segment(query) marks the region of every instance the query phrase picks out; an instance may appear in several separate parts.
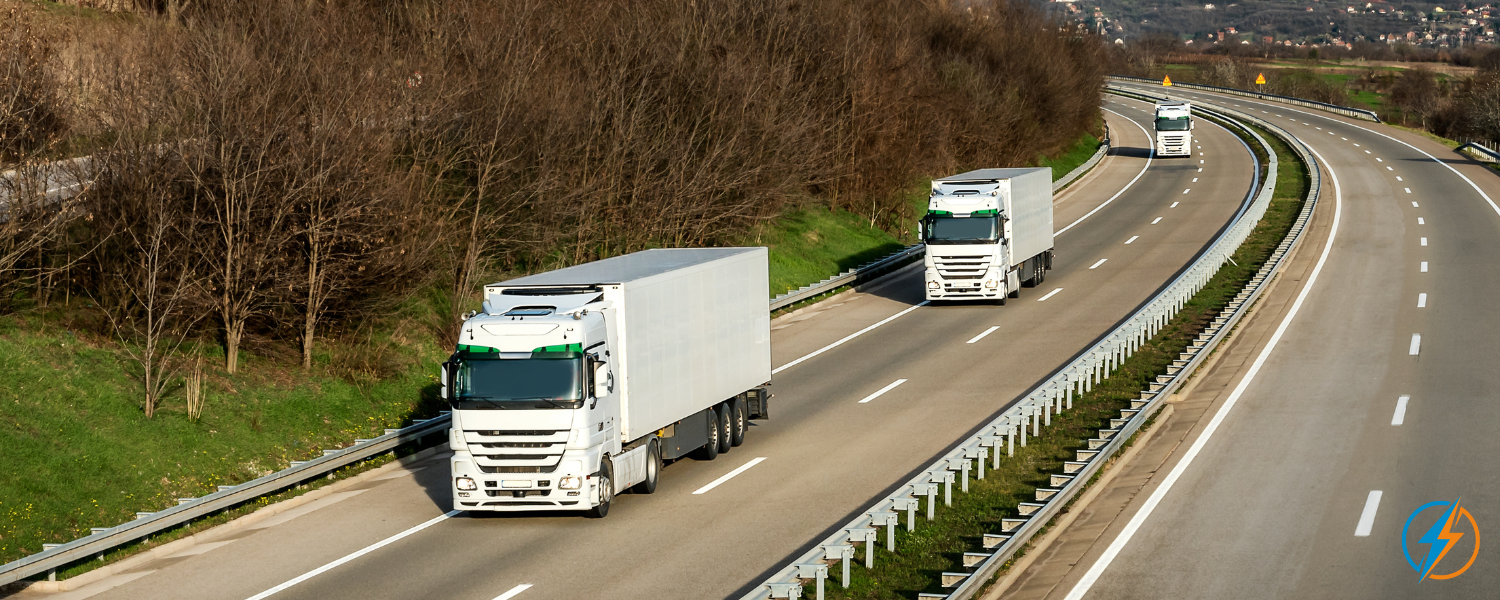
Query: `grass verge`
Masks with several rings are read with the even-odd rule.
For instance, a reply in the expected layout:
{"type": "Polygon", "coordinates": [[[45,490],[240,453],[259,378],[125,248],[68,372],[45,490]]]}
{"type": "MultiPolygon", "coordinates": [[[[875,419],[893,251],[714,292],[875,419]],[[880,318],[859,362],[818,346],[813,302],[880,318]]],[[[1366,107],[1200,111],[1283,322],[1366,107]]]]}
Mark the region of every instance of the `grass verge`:
{"type": "MultiPolygon", "coordinates": [[[[1000,519],[1017,516],[1017,503],[1034,501],[1036,487],[1048,487],[1050,474],[1062,472],[1062,463],[1069,460],[1114,417],[1173,361],[1245,285],[1284,238],[1302,207],[1309,183],[1304,166],[1282,141],[1260,130],[1278,156],[1279,164],[1273,199],[1263,219],[1234,255],[1234,263],[1226,264],[1163,329],[1092,392],[1075,397],[1074,408],[1054,417],[1053,424],[1023,447],[1017,447],[1014,457],[1002,457],[1000,469],[989,472],[985,480],[971,481],[969,494],[956,493],[952,508],[939,508],[935,521],[920,521],[912,533],[898,527],[895,555],[879,552],[874,571],[855,565],[848,590],[832,583],[828,597],[838,599],[896,600],[910,598],[921,592],[942,593],[940,572],[961,570],[962,553],[982,550],[982,533],[1000,533],[1000,519]]],[[[1024,554],[1024,548],[1012,561],[1024,554]]]]}

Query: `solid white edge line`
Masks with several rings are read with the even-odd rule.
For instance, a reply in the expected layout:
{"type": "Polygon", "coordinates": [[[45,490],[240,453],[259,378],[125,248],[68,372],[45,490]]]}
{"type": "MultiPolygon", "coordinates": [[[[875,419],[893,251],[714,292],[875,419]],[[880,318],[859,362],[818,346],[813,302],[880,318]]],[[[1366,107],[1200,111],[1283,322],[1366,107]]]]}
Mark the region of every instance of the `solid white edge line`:
{"type": "Polygon", "coordinates": [[[1307,147],[1328,170],[1335,192],[1335,212],[1329,235],[1321,254],[1305,285],[1266,345],[1209,423],[1176,465],[1101,555],[1068,594],[1065,600],[1081,600],[1098,580],[1111,563],[1115,559],[1200,452],[1254,379],[1280,340],[1312,290],[1328,258],[1337,236],[1341,218],[1342,202],[1341,188],[1337,176],[1327,162],[1315,149],[1307,147]]]}
{"type": "Polygon", "coordinates": [[[366,547],[291,580],[251,597],[246,600],[262,600],[330,570],[349,562],[401,539],[421,531],[431,526],[457,515],[461,511],[453,510],[366,547]]]}
{"type": "Polygon", "coordinates": [[[878,397],[903,384],[909,380],[906,379],[899,379],[858,401],[858,403],[867,403],[878,397]]]}
{"type": "Polygon", "coordinates": [[[757,457],[719,478],[693,492],[692,495],[701,495],[724,483],[763,461],[766,460],[766,457],[757,457]]]}
{"type": "Polygon", "coordinates": [[[1357,537],[1366,537],[1370,536],[1377,511],[1383,493],[1379,490],[1372,490],[1368,495],[1354,534],[1357,537]]]}
{"type": "Polygon", "coordinates": [[[1038,299],[1038,301],[1044,301],[1048,299],[1062,290],[1064,288],[1056,288],[1038,299]]]}
{"type": "MultiPolygon", "coordinates": [[[[1060,235],[1083,221],[1114,201],[1134,185],[1145,173],[1150,166],[1154,158],[1154,141],[1149,151],[1146,163],[1138,174],[1122,188],[1107,200],[1073,222],[1055,232],[1054,236],[1060,235]]],[[[1106,111],[1111,112],[1137,126],[1148,139],[1153,138],[1140,124],[1123,115],[1110,109],[1100,107],[1106,111]]]]}
{"type": "Polygon", "coordinates": [[[1139,238],[1138,234],[1137,236],[1133,236],[1128,240],[1124,243],[1126,244],[1130,244],[1134,241],[1139,238]]]}
{"type": "Polygon", "coordinates": [[[1402,395],[1398,398],[1398,402],[1391,422],[1391,426],[1401,426],[1404,422],[1404,417],[1410,396],[1408,395],[1402,395]]]}
{"type": "Polygon", "coordinates": [[[1109,259],[1105,258],[1106,259],[1101,259],[1089,267],[1089,271],[1095,269],[1106,262],[1109,259]]]}
{"type": "Polygon", "coordinates": [[[1417,306],[1419,308],[1425,308],[1427,299],[1427,293],[1419,293],[1419,296],[1417,306]]]}
{"type": "MultiPolygon", "coordinates": [[[[1450,164],[1438,159],[1431,154],[1409,143],[1386,134],[1351,123],[1345,122],[1330,116],[1315,113],[1311,113],[1289,108],[1288,110],[1347,125],[1387,139],[1405,146],[1424,155],[1431,160],[1445,167],[1470,185],[1491,207],[1500,216],[1500,206],[1481,189],[1473,181],[1450,164]]],[[[1197,94],[1217,98],[1219,97],[1201,92],[1197,94]]],[[[1356,142],[1355,146],[1360,146],[1356,142]]]]}
{"type": "Polygon", "coordinates": [[[1000,326],[992,326],[974,337],[966,342],[968,344],[974,344],[982,339],[1000,328],[1000,326]]]}
{"type": "Polygon", "coordinates": [[[912,306],[863,329],[793,361],[772,370],[773,375],[827,351],[859,336],[930,303],[924,300],[916,305],[912,306]]]}
{"type": "Polygon", "coordinates": [[[494,600],[510,600],[526,590],[531,588],[533,584],[521,584],[496,597],[494,600]]]}
{"type": "Polygon", "coordinates": [[[1420,354],[1421,338],[1421,333],[1413,333],[1409,347],[1409,356],[1416,356],[1420,354]]]}

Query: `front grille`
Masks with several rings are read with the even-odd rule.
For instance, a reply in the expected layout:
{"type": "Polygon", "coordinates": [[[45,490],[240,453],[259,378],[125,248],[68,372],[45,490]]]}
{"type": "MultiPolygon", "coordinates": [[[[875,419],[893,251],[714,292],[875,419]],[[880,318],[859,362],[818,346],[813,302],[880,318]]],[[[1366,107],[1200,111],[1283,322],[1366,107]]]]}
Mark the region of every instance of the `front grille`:
{"type": "Polygon", "coordinates": [[[979,256],[962,256],[934,257],[934,265],[943,279],[955,280],[964,279],[981,279],[989,267],[990,257],[986,255],[979,256]]]}
{"type": "Polygon", "coordinates": [[[556,430],[492,430],[488,431],[478,430],[480,431],[469,431],[482,436],[488,436],[492,437],[501,436],[549,436],[560,432],[556,430]]]}
{"type": "Polygon", "coordinates": [[[482,443],[474,445],[486,448],[549,448],[555,445],[555,443],[518,442],[517,442],[507,442],[503,443],[482,443]]]}
{"type": "Polygon", "coordinates": [[[514,474],[525,473],[551,473],[555,471],[558,465],[544,466],[486,466],[481,464],[476,466],[482,473],[491,474],[501,474],[510,473],[514,474]]]}

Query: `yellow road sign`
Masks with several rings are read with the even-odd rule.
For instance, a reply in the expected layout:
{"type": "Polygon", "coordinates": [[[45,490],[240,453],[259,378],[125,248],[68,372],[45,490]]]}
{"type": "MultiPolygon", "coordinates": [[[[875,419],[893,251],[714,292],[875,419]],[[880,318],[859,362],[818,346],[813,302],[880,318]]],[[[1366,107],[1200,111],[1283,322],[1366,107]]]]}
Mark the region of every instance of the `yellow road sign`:
{"type": "Polygon", "coordinates": [[[1262,85],[1266,84],[1266,80],[1263,73],[1259,73],[1255,82],[1258,85],[1262,85]]]}
{"type": "Polygon", "coordinates": [[[1172,86],[1172,83],[1169,76],[1164,76],[1164,78],[1162,82],[1162,86],[1172,86]]]}

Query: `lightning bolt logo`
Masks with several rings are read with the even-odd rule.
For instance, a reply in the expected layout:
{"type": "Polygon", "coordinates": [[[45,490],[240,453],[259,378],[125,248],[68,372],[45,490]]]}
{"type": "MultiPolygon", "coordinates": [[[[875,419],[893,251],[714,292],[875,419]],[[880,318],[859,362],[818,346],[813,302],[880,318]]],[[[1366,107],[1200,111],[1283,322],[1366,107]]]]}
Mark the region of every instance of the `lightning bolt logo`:
{"type": "Polygon", "coordinates": [[[1427,503],[1412,513],[1403,529],[1402,538],[1403,546],[1406,542],[1406,536],[1412,522],[1418,514],[1429,508],[1436,507],[1446,507],[1443,514],[1416,543],[1428,545],[1427,552],[1420,566],[1413,561],[1409,551],[1403,547],[1408,563],[1420,574],[1420,581],[1431,579],[1437,580],[1453,578],[1465,572],[1474,562],[1480,546],[1480,533],[1472,514],[1460,505],[1460,499],[1456,499],[1451,503],[1438,501],[1427,503]],[[1434,569],[1466,534],[1453,530],[1454,524],[1466,520],[1473,534],[1473,553],[1464,566],[1451,573],[1440,575],[1433,575],[1434,569]]]}
{"type": "Polygon", "coordinates": [[[1451,532],[1452,524],[1459,511],[1459,502],[1457,498],[1443,516],[1419,539],[1419,543],[1429,544],[1429,549],[1420,571],[1422,580],[1426,580],[1432,569],[1464,534],[1451,532]]]}

